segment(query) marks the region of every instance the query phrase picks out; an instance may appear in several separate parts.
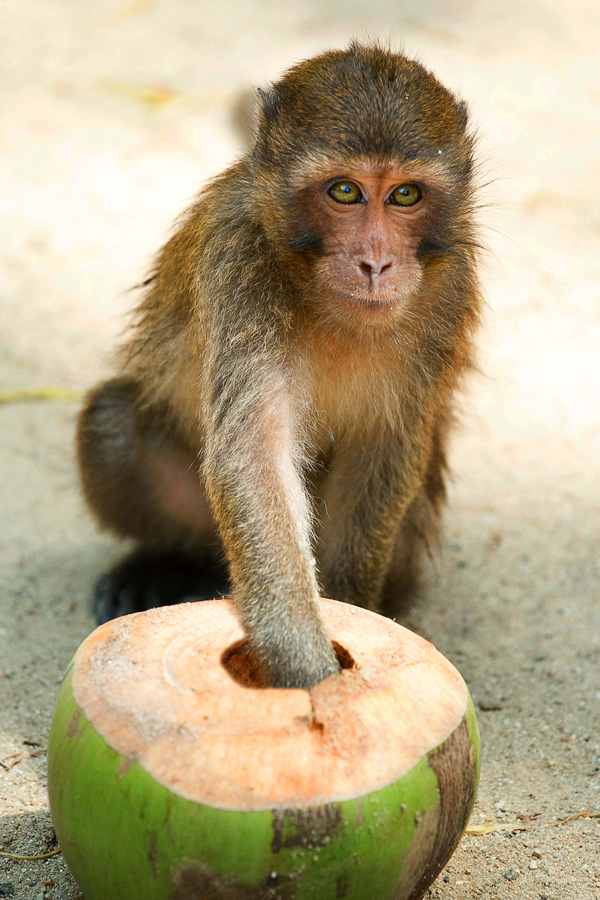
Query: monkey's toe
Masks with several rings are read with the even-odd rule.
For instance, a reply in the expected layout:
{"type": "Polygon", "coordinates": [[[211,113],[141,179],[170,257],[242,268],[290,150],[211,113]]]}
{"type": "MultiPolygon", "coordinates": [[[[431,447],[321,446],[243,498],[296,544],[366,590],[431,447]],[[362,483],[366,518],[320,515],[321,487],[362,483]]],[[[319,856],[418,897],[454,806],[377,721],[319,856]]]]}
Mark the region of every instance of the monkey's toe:
{"type": "Polygon", "coordinates": [[[226,574],[223,567],[219,565],[205,568],[176,554],[159,556],[138,550],[100,578],[96,584],[93,601],[93,613],[99,625],[117,617],[160,606],[191,600],[204,600],[226,594],[228,589],[226,574]]]}

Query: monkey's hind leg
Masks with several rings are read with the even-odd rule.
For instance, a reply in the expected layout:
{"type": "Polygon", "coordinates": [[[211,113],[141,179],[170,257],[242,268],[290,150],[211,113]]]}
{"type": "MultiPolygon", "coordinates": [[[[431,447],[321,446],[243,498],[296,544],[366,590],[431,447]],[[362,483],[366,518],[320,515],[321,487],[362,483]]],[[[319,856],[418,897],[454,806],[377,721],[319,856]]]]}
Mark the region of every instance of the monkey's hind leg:
{"type": "Polygon", "coordinates": [[[139,546],[133,553],[100,578],[95,589],[94,613],[100,623],[121,615],[194,597],[203,599],[227,591],[227,574],[220,543],[193,454],[176,435],[164,410],[150,411],[141,408],[137,386],[132,380],[118,379],[100,386],[89,397],[79,419],[78,436],[78,456],[84,493],[101,526],[120,536],[136,539],[139,546]]]}

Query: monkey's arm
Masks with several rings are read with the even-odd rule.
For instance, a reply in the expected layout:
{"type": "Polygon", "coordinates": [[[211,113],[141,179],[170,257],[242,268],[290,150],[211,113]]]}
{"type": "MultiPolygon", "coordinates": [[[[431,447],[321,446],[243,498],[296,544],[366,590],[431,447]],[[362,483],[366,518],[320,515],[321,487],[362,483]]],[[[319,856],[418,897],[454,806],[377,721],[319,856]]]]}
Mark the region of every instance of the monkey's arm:
{"type": "Polygon", "coordinates": [[[343,444],[338,448],[324,492],[326,518],[323,524],[322,542],[324,547],[320,576],[325,595],[370,608],[378,608],[385,578],[391,563],[395,542],[403,516],[422,484],[429,454],[431,427],[422,421],[412,432],[382,432],[369,440],[364,437],[355,443],[343,444]]]}
{"type": "Polygon", "coordinates": [[[225,351],[219,355],[219,384],[214,384],[207,425],[204,471],[207,489],[229,560],[233,593],[240,618],[263,667],[264,676],[272,686],[309,688],[340,669],[319,612],[315,563],[311,547],[308,503],[293,454],[292,421],[284,382],[273,361],[275,352],[265,353],[266,340],[262,330],[260,359],[225,351]]]}

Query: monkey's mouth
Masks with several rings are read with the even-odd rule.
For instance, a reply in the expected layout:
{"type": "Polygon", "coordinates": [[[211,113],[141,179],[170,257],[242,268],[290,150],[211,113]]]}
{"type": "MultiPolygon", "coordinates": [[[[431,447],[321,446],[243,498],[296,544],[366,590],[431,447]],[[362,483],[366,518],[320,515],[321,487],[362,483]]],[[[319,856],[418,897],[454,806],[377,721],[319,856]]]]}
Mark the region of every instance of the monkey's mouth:
{"type": "Polygon", "coordinates": [[[354,291],[350,290],[343,293],[343,298],[345,305],[351,308],[368,313],[377,314],[383,314],[392,312],[403,298],[403,296],[400,292],[391,290],[363,291],[354,291]]]}
{"type": "Polygon", "coordinates": [[[380,324],[397,319],[417,287],[409,278],[405,283],[392,282],[386,279],[387,283],[367,286],[350,280],[344,283],[339,280],[334,285],[329,278],[323,296],[325,304],[335,316],[352,321],[380,324]]]}
{"type": "Polygon", "coordinates": [[[392,294],[381,297],[373,297],[369,295],[350,295],[350,302],[365,308],[374,310],[384,308],[392,309],[396,304],[398,298],[398,294],[392,294]]]}

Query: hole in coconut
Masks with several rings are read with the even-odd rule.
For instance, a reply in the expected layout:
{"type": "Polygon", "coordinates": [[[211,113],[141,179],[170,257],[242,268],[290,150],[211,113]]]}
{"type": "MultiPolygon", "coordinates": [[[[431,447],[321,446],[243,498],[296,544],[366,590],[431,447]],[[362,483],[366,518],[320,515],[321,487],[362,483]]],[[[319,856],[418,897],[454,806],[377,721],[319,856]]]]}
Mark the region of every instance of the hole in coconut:
{"type": "MultiPolygon", "coordinates": [[[[267,686],[262,677],[258,661],[247,639],[242,639],[225,650],[221,658],[221,663],[234,681],[245,687],[254,688],[263,688],[267,686]]],[[[333,647],[339,664],[342,669],[349,669],[356,668],[356,664],[349,651],[333,640],[333,647]]]]}
{"type": "Polygon", "coordinates": [[[266,686],[261,676],[259,664],[247,639],[242,639],[225,650],[221,658],[221,663],[234,681],[243,686],[253,688],[262,688],[266,686]]]}
{"type": "Polygon", "coordinates": [[[339,664],[342,669],[351,669],[356,668],[356,664],[353,658],[347,649],[334,640],[332,643],[339,664]]]}

